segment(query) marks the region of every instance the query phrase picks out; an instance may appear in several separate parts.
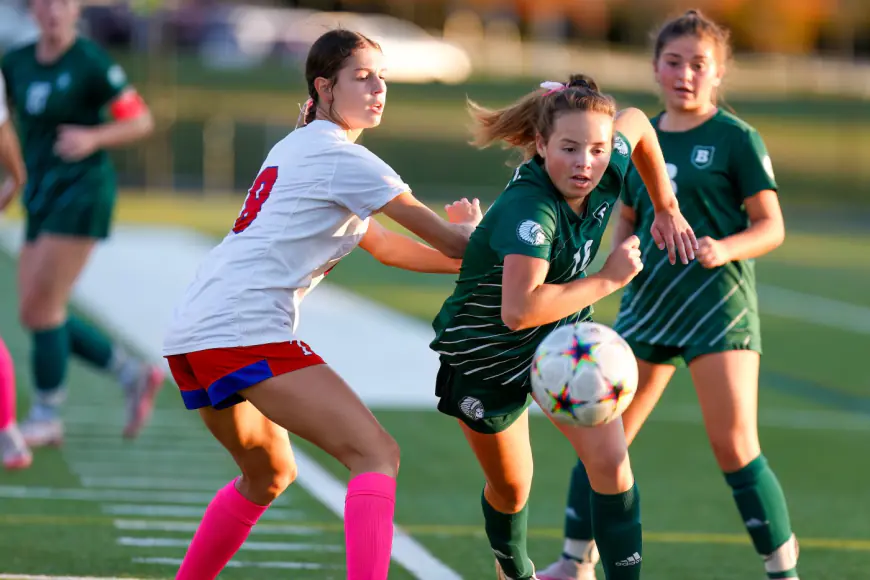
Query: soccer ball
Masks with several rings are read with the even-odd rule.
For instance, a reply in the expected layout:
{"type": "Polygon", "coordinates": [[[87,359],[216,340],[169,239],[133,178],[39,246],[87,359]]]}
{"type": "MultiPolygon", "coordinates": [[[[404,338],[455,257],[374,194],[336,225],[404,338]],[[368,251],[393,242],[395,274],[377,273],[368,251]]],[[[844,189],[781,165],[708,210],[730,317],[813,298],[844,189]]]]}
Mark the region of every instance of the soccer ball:
{"type": "Polygon", "coordinates": [[[620,416],[631,402],[637,389],[638,375],[637,362],[630,347],[620,335],[609,327],[596,323],[582,322],[554,329],[537,347],[531,367],[531,383],[534,397],[546,412],[561,423],[578,426],[591,427],[605,424],[620,416]]]}

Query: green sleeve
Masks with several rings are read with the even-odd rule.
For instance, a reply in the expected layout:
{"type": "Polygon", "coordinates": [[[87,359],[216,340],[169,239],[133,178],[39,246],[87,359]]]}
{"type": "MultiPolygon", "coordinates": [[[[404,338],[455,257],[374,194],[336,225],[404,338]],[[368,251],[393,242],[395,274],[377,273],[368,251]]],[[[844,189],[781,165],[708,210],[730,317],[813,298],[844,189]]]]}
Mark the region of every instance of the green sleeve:
{"type": "Polygon", "coordinates": [[[608,169],[616,172],[620,180],[624,181],[628,173],[628,170],[631,164],[632,147],[628,139],[622,133],[617,131],[614,137],[614,144],[608,169]]]}
{"type": "Polygon", "coordinates": [[[732,157],[732,170],[736,178],[738,188],[741,198],[745,199],[765,190],[777,190],[777,186],[771,160],[764,143],[758,132],[753,129],[743,134],[742,141],[732,157]]]}
{"type": "Polygon", "coordinates": [[[101,108],[110,103],[128,87],[128,81],[125,72],[121,66],[113,62],[108,55],[100,51],[92,54],[91,63],[92,75],[91,96],[96,107],[101,108]]]}
{"type": "Polygon", "coordinates": [[[502,260],[508,255],[516,254],[549,260],[551,246],[556,229],[557,219],[556,209],[553,202],[530,191],[529,194],[519,197],[500,208],[491,226],[490,246],[502,260]]]}
{"type": "MultiPolygon", "coordinates": [[[[624,185],[620,197],[620,199],[625,206],[635,208],[637,201],[637,191],[633,190],[630,177],[626,176],[624,185]]],[[[630,165],[629,172],[634,171],[633,166],[630,165]]]]}

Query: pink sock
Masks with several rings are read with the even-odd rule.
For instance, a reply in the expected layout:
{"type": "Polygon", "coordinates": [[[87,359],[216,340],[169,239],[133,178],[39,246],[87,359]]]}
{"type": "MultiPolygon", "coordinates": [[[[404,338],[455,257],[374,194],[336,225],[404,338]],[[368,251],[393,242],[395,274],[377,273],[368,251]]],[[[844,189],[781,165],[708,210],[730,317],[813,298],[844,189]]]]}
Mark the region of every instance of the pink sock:
{"type": "Polygon", "coordinates": [[[379,473],[363,473],[349,481],[345,507],[345,525],[348,580],[386,580],[389,569],[393,536],[393,519],[395,503],[396,485],[395,478],[379,473]]]}
{"type": "Polygon", "coordinates": [[[208,507],[188,549],[175,580],[213,580],[241,547],[259,518],[269,506],[256,505],[241,495],[235,487],[235,479],[218,492],[208,507]]]}
{"type": "Polygon", "coordinates": [[[16,394],[14,368],[13,362],[10,354],[1,337],[0,339],[0,431],[4,430],[15,423],[16,411],[16,394]]]}

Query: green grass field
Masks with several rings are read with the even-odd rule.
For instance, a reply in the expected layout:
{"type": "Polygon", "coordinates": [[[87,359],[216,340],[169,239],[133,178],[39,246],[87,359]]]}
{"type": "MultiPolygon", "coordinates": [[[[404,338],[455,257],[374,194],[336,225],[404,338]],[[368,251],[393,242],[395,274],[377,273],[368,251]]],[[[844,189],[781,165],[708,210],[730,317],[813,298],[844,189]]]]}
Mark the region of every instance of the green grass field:
{"type": "MultiPolygon", "coordinates": [[[[63,450],[39,450],[34,468],[22,473],[0,473],[0,579],[3,573],[171,578],[174,570],[166,561],[181,558],[195,522],[211,494],[234,474],[233,466],[169,387],[163,392],[153,426],[132,445],[120,440],[121,395],[110,381],[77,364],[70,370],[69,438],[63,450]],[[202,451],[199,457],[173,455],[175,449],[202,451]]],[[[863,505],[868,504],[866,441],[870,431],[870,381],[862,358],[870,349],[870,328],[861,333],[773,314],[762,300],[765,335],[760,420],[763,446],[787,493],[802,550],[801,577],[816,580],[865,580],[870,562],[870,530],[863,505]]],[[[642,495],[645,531],[644,578],[651,580],[747,580],[764,576],[745,535],[728,489],[711,456],[686,371],[681,371],[632,449],[632,459],[642,495]]],[[[479,498],[483,478],[455,422],[434,412],[378,411],[377,416],[404,449],[396,521],[465,579],[492,578],[492,557],[482,531],[479,498]]],[[[786,245],[758,264],[761,283],[870,309],[870,230],[811,213],[793,212],[786,245]]],[[[221,577],[256,580],[279,576],[305,579],[342,578],[342,522],[296,486],[287,495],[237,559],[252,565],[296,561],[326,566],[313,571],[247,567],[227,570],[221,577]]],[[[564,498],[573,461],[570,447],[542,417],[531,418],[536,469],[531,504],[531,555],[542,567],[559,553],[564,498]]],[[[329,280],[429,321],[452,286],[451,277],[411,274],[384,268],[358,250],[338,266],[329,280]]],[[[218,236],[224,231],[239,203],[227,202],[225,208],[206,200],[171,209],[129,198],[121,204],[121,219],[187,222],[218,236]]],[[[14,263],[0,256],[0,327],[17,362],[22,400],[28,391],[28,341],[16,322],[14,263]]],[[[344,481],[344,469],[305,442],[297,443],[344,481]]],[[[597,317],[602,322],[612,321],[617,303],[613,297],[600,304],[597,317]]],[[[390,578],[413,577],[395,565],[390,578]]]]}

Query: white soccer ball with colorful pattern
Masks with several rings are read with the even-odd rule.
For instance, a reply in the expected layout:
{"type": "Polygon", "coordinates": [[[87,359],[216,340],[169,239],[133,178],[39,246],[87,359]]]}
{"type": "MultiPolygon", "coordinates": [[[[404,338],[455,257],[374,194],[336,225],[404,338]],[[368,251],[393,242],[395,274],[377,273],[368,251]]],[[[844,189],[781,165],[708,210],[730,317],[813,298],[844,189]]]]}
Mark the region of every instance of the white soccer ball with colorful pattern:
{"type": "Polygon", "coordinates": [[[609,327],[596,323],[584,322],[558,328],[549,334],[538,346],[531,367],[531,380],[533,395],[542,408],[560,422],[577,426],[592,427],[605,424],[620,416],[632,401],[637,388],[638,376],[637,361],[630,347],[620,335],[609,327]]]}

